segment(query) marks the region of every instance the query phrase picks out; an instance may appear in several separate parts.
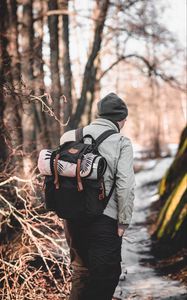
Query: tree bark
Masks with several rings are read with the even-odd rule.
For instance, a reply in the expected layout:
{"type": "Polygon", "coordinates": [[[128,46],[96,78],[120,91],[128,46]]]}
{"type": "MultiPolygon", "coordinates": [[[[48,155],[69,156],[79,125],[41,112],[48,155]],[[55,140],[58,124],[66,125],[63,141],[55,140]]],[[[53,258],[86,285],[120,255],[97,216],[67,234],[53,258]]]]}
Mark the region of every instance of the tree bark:
{"type": "Polygon", "coordinates": [[[173,162],[165,175],[162,179],[159,190],[160,198],[160,204],[162,205],[156,224],[155,230],[153,236],[160,240],[161,245],[167,244],[174,246],[175,249],[179,247],[185,247],[187,243],[186,235],[187,213],[187,206],[186,202],[187,196],[186,183],[187,177],[186,173],[187,153],[187,146],[186,141],[187,131],[187,127],[185,127],[181,135],[178,151],[173,162]]]}
{"type": "Polygon", "coordinates": [[[20,82],[21,76],[20,56],[20,54],[18,50],[19,46],[18,45],[18,29],[17,10],[17,4],[16,0],[7,0],[8,5],[8,9],[9,29],[9,43],[8,48],[11,59],[12,71],[11,69],[12,77],[13,79],[15,84],[17,84],[20,82]]]}
{"type": "MultiPolygon", "coordinates": [[[[42,97],[42,100],[47,103],[47,100],[45,96],[43,96],[45,93],[44,74],[43,63],[44,65],[42,52],[43,40],[43,18],[38,18],[38,19],[35,23],[35,29],[37,33],[37,37],[35,37],[34,42],[34,77],[34,89],[36,96],[42,97]]],[[[36,109],[35,114],[38,120],[36,129],[37,135],[37,139],[38,147],[40,150],[41,146],[47,148],[47,147],[51,148],[51,143],[50,136],[48,128],[50,128],[50,120],[47,114],[43,111],[42,110],[42,106],[40,102],[36,102],[35,105],[36,109]]],[[[43,15],[44,13],[43,4],[44,6],[43,0],[42,0],[37,3],[37,8],[38,16],[43,15]]]]}
{"type": "Polygon", "coordinates": [[[22,116],[23,139],[24,141],[24,152],[26,155],[24,163],[25,171],[28,175],[33,166],[33,162],[31,158],[30,154],[32,154],[36,148],[36,142],[35,119],[35,104],[29,101],[29,96],[31,92],[33,94],[33,46],[34,29],[33,31],[33,21],[32,0],[25,0],[23,6],[22,27],[21,36],[22,58],[22,76],[25,87],[24,93],[28,95],[27,101],[24,101],[23,106],[24,112],[22,116]]]}
{"type": "MultiPolygon", "coordinates": [[[[48,17],[48,21],[50,40],[50,58],[51,80],[51,92],[52,98],[54,102],[53,106],[54,112],[58,119],[60,118],[60,106],[61,88],[59,70],[59,47],[58,26],[58,16],[53,15],[48,17]]],[[[60,133],[60,127],[58,122],[54,121],[53,121],[52,125],[53,139],[53,144],[55,144],[59,143],[60,133]]],[[[51,10],[56,10],[58,9],[57,0],[49,0],[48,5],[49,12],[51,10]]]]}
{"type": "MultiPolygon", "coordinates": [[[[64,81],[63,90],[63,94],[66,98],[66,102],[63,103],[63,123],[65,124],[71,116],[72,114],[72,78],[71,65],[69,47],[69,15],[67,14],[63,14],[62,18],[63,28],[63,33],[62,37],[63,45],[63,71],[64,81]]],[[[59,8],[61,9],[68,10],[68,0],[62,0],[64,1],[59,1],[59,8]]],[[[71,129],[70,128],[68,123],[67,126],[63,129],[67,130],[71,129]]]]}
{"type": "MultiPolygon", "coordinates": [[[[93,115],[93,111],[94,109],[93,107],[95,99],[99,99],[100,97],[100,91],[101,89],[100,80],[98,80],[98,76],[100,76],[101,72],[101,60],[99,55],[98,58],[95,64],[94,72],[94,76],[96,76],[95,83],[91,88],[92,94],[92,96],[90,102],[88,106],[87,123],[88,124],[93,120],[91,119],[95,118],[95,115],[93,115]]],[[[97,110],[96,111],[97,113],[97,110]]]]}
{"type": "MultiPolygon", "coordinates": [[[[13,148],[17,148],[18,146],[22,152],[23,140],[21,121],[21,113],[20,115],[21,101],[20,99],[21,95],[21,73],[20,60],[20,56],[18,48],[18,32],[17,9],[17,5],[16,0],[7,0],[8,8],[8,22],[9,20],[8,33],[9,38],[8,45],[8,52],[10,57],[9,74],[9,79],[8,79],[10,86],[11,90],[11,94],[7,100],[7,104],[6,117],[8,125],[10,129],[11,140],[13,148]]],[[[18,160],[21,165],[22,158],[18,160]]]]}
{"type": "Polygon", "coordinates": [[[6,0],[1,0],[0,5],[0,172],[2,172],[9,153],[8,148],[7,141],[6,143],[7,138],[7,134],[6,129],[4,123],[4,110],[5,106],[4,97],[4,84],[6,83],[4,66],[9,60],[7,49],[8,42],[7,37],[7,21],[6,17],[8,12],[7,11],[7,7],[6,0]]]}
{"type": "Polygon", "coordinates": [[[79,99],[75,114],[73,115],[69,124],[70,128],[76,128],[79,124],[81,120],[81,118],[84,112],[87,102],[91,101],[92,96],[93,98],[93,94],[96,78],[97,72],[97,68],[94,67],[95,60],[100,50],[101,46],[103,30],[106,17],[109,5],[109,0],[105,0],[101,1],[96,1],[97,5],[97,9],[96,11],[98,12],[95,19],[97,20],[94,34],[94,38],[90,55],[87,62],[84,73],[83,80],[81,95],[80,99],[79,99]]]}

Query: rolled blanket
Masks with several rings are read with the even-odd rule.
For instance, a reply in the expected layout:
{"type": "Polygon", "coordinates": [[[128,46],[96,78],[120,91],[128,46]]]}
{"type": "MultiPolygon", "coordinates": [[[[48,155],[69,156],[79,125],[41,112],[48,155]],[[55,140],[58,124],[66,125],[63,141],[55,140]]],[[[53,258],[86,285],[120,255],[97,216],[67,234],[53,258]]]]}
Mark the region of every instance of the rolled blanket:
{"type": "Polygon", "coordinates": [[[91,153],[88,153],[83,156],[83,158],[81,164],[80,176],[84,178],[93,179],[97,179],[104,175],[105,169],[106,171],[107,164],[106,160],[101,156],[95,155],[91,153]]]}
{"type": "MultiPolygon", "coordinates": [[[[38,161],[38,168],[41,174],[44,175],[52,175],[51,169],[50,166],[50,161],[52,153],[52,150],[45,149],[40,151],[38,161]]],[[[77,176],[76,175],[76,164],[67,162],[66,161],[58,160],[57,166],[58,174],[62,176],[73,177],[77,176]]]]}
{"type": "MultiPolygon", "coordinates": [[[[93,179],[97,179],[101,177],[104,173],[106,169],[107,165],[107,163],[105,159],[101,156],[95,155],[91,153],[84,154],[81,162],[80,175],[83,178],[93,179]]],[[[50,161],[52,153],[52,150],[46,149],[40,151],[38,161],[38,168],[41,174],[44,175],[52,175],[51,169],[50,166],[50,161]]],[[[72,177],[76,177],[76,172],[77,164],[61,160],[58,160],[57,166],[58,174],[61,176],[72,177]]]]}

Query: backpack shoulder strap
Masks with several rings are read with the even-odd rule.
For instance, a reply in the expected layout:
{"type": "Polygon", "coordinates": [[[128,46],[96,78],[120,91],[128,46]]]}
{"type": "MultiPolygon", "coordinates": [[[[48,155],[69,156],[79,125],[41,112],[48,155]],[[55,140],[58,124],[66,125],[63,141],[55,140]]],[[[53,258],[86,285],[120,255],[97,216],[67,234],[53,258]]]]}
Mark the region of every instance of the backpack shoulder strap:
{"type": "Polygon", "coordinates": [[[113,183],[109,193],[105,200],[104,207],[106,208],[107,205],[109,201],[116,186],[116,172],[114,175],[113,183]]]}
{"type": "Polygon", "coordinates": [[[108,130],[104,132],[95,140],[95,147],[93,148],[97,149],[100,144],[107,138],[111,135],[114,134],[119,133],[114,130],[108,130]]]}
{"type": "Polygon", "coordinates": [[[92,144],[96,145],[95,144],[95,141],[93,137],[89,134],[86,134],[84,137],[83,133],[83,129],[82,127],[75,130],[75,137],[77,142],[81,142],[82,141],[83,143],[85,138],[90,138],[92,140],[92,144]]]}
{"type": "MultiPolygon", "coordinates": [[[[88,137],[92,138],[92,142],[94,142],[94,148],[97,149],[100,144],[107,138],[111,135],[117,133],[119,133],[114,130],[108,130],[104,132],[95,140],[93,139],[91,135],[87,135],[84,137],[88,137]]],[[[83,140],[84,136],[83,135],[83,129],[82,127],[75,130],[75,135],[76,141],[80,141],[83,140]]]]}
{"type": "Polygon", "coordinates": [[[83,128],[82,127],[75,130],[75,135],[76,141],[81,141],[83,138],[83,128]]]}
{"type": "MultiPolygon", "coordinates": [[[[108,130],[104,132],[96,139],[95,143],[95,147],[94,147],[97,151],[98,146],[107,138],[111,135],[114,134],[119,133],[114,130],[108,130]]],[[[116,174],[114,174],[114,177],[112,186],[108,195],[104,201],[105,201],[104,205],[105,209],[111,197],[116,185],[116,174]]]]}

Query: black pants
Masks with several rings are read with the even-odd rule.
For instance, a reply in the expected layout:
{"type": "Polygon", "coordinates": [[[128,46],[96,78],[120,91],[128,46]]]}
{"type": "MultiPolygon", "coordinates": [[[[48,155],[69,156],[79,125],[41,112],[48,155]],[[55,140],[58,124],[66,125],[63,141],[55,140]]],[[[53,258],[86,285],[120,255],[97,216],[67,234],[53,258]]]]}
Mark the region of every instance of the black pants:
{"type": "Polygon", "coordinates": [[[121,272],[121,246],[122,238],[119,237],[117,233],[117,221],[107,216],[102,215],[93,222],[90,223],[86,222],[74,222],[66,221],[64,222],[67,241],[69,245],[73,270],[72,285],[70,300],[111,300],[116,287],[118,283],[121,272]]]}

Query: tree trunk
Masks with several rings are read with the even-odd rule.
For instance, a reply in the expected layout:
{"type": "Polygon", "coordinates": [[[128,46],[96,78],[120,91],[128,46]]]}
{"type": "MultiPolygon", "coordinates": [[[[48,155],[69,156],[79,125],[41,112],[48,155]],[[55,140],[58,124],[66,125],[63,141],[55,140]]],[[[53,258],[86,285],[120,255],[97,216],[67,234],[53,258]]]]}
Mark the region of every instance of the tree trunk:
{"type": "MultiPolygon", "coordinates": [[[[68,14],[63,14],[62,18],[63,28],[63,34],[62,38],[63,42],[63,71],[64,81],[63,90],[63,94],[66,98],[66,102],[63,103],[63,123],[65,124],[71,116],[72,112],[72,77],[71,66],[69,48],[69,18],[68,14]]],[[[59,1],[59,8],[61,9],[68,10],[68,0],[62,0],[64,1],[59,1]]],[[[70,128],[68,123],[67,126],[63,129],[67,130],[71,129],[70,128]]]]}
{"type": "MultiPolygon", "coordinates": [[[[9,23],[8,34],[9,38],[8,47],[8,52],[11,60],[9,67],[9,82],[11,89],[11,95],[8,97],[7,102],[6,117],[8,125],[10,128],[10,132],[12,144],[13,148],[19,148],[22,152],[23,140],[21,121],[21,113],[20,115],[21,101],[20,99],[21,95],[21,76],[20,59],[20,55],[18,49],[18,32],[17,9],[17,5],[16,0],[8,0],[8,17],[9,23]]],[[[20,158],[18,163],[22,164],[22,158],[20,158]]]]}
{"type": "Polygon", "coordinates": [[[94,66],[95,60],[101,47],[102,37],[104,25],[109,5],[109,0],[105,0],[101,1],[96,1],[97,5],[96,14],[95,19],[97,20],[95,29],[94,38],[90,55],[87,62],[84,73],[83,80],[81,95],[80,99],[79,99],[75,114],[72,117],[70,124],[69,124],[71,128],[75,128],[79,125],[80,121],[85,109],[85,107],[88,101],[91,101],[96,79],[97,71],[94,66]]]}
{"type": "Polygon", "coordinates": [[[7,62],[9,59],[9,57],[7,52],[7,48],[8,42],[6,34],[7,34],[7,17],[6,19],[7,13],[7,7],[6,0],[1,0],[0,5],[0,172],[2,172],[9,153],[8,152],[8,146],[6,142],[7,140],[7,134],[6,129],[4,123],[4,110],[5,106],[4,99],[4,84],[6,83],[4,66],[7,62]]]}
{"type": "Polygon", "coordinates": [[[93,91],[92,93],[91,102],[90,100],[90,105],[88,105],[87,123],[88,124],[90,123],[95,116],[93,113],[93,111],[97,112],[97,108],[96,110],[95,107],[93,107],[95,103],[94,104],[95,99],[100,99],[100,91],[101,89],[100,80],[98,80],[98,76],[99,78],[101,74],[101,60],[99,54],[98,57],[96,64],[95,62],[94,75],[96,78],[94,86],[92,86],[93,91]],[[97,73],[97,77],[96,75],[97,73]]]}
{"type": "MultiPolygon", "coordinates": [[[[48,21],[50,40],[50,58],[51,80],[51,93],[53,101],[53,106],[54,112],[58,119],[60,118],[60,106],[61,88],[59,70],[59,48],[58,27],[58,16],[54,15],[48,17],[48,21]]],[[[52,131],[53,143],[55,146],[58,142],[59,144],[60,132],[60,127],[58,122],[57,121],[53,121],[52,126],[52,131]]],[[[48,5],[48,7],[49,11],[58,9],[57,0],[49,0],[48,5]]]]}
{"type": "MultiPolygon", "coordinates": [[[[40,18],[40,16],[44,14],[43,4],[44,4],[42,0],[36,3],[37,5],[36,9],[38,13],[38,19],[35,23],[35,30],[37,33],[37,37],[35,37],[34,42],[34,77],[34,89],[36,96],[42,97],[42,100],[47,104],[47,100],[45,96],[44,97],[45,91],[44,77],[43,60],[42,52],[43,40],[43,18],[40,18]]],[[[51,146],[50,136],[48,128],[50,128],[50,121],[49,117],[46,112],[42,111],[42,106],[40,102],[36,102],[35,105],[36,109],[35,114],[37,118],[37,128],[36,126],[37,137],[38,149],[41,149],[41,146],[46,148],[51,146]]]]}
{"type": "Polygon", "coordinates": [[[14,84],[16,84],[16,86],[20,83],[21,75],[20,59],[20,55],[18,49],[18,29],[17,10],[17,4],[16,0],[7,0],[8,4],[8,9],[9,29],[9,43],[8,48],[11,59],[12,70],[11,70],[13,81],[14,79],[14,84]]]}
{"type": "Polygon", "coordinates": [[[153,237],[159,240],[161,245],[174,246],[174,248],[181,247],[181,248],[187,245],[186,233],[187,213],[187,205],[186,201],[187,197],[186,185],[187,179],[186,171],[187,157],[187,128],[186,126],[181,135],[181,137],[178,151],[174,160],[166,174],[162,179],[159,190],[161,207],[157,221],[153,237]]]}
{"type": "Polygon", "coordinates": [[[28,175],[33,165],[31,156],[36,148],[36,143],[35,120],[35,103],[30,103],[29,98],[30,93],[34,94],[33,93],[33,78],[34,80],[33,73],[33,39],[34,35],[33,26],[32,3],[32,0],[25,0],[23,6],[22,27],[21,36],[22,58],[22,73],[23,81],[25,85],[25,89],[23,92],[28,95],[27,101],[24,101],[23,106],[24,112],[22,116],[23,139],[24,141],[24,152],[26,155],[24,163],[25,171],[28,175]]]}

